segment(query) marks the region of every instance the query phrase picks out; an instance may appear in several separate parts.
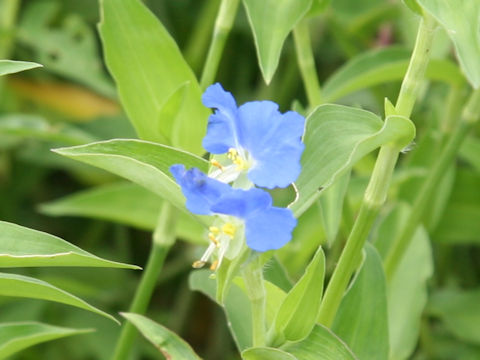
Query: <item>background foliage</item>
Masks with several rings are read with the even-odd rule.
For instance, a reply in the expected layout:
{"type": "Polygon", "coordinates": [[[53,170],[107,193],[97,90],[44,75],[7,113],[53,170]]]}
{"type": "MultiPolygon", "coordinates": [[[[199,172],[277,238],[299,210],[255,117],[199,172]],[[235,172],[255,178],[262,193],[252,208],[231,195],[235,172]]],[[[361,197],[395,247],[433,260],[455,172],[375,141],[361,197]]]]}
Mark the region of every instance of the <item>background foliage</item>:
{"type": "MultiPolygon", "coordinates": [[[[208,112],[199,101],[203,85],[202,73],[220,0],[144,1],[124,1],[120,7],[117,1],[34,0],[0,1],[0,58],[38,62],[44,67],[0,77],[0,267],[0,351],[3,356],[28,346],[13,358],[19,359],[97,359],[109,359],[120,333],[118,312],[127,311],[141,274],[132,264],[144,267],[148,257],[151,237],[165,200],[183,209],[183,198],[167,171],[170,164],[179,162],[207,169],[200,143],[204,134],[208,112]],[[72,265],[76,267],[44,267],[42,256],[14,259],[34,254],[55,257],[56,266],[72,265]],[[40,247],[33,253],[21,253],[34,243],[40,247]],[[15,333],[18,343],[5,340],[15,333]],[[196,156],[169,147],[180,147],[196,156]],[[160,144],[139,142],[138,138],[160,144]]],[[[329,279],[356,215],[380,145],[391,140],[413,136],[409,120],[392,114],[383,122],[385,99],[395,100],[413,48],[419,17],[401,1],[368,0],[304,1],[241,1],[215,77],[241,102],[266,98],[278,102],[282,111],[292,108],[309,116],[308,130],[322,135],[305,137],[304,171],[298,181],[300,199],[292,208],[300,217],[293,241],[279,251],[267,266],[267,319],[275,325],[275,311],[294,284],[310,284],[288,294],[301,299],[309,288],[321,294],[323,283],[310,285],[312,274],[329,279]],[[319,81],[322,86],[321,98],[313,98],[304,86],[295,47],[303,22],[307,22],[319,81]],[[326,256],[316,250],[322,244],[326,256]]],[[[459,118],[460,108],[468,93],[468,84],[479,86],[479,9],[477,2],[465,0],[450,8],[447,1],[405,1],[429,11],[442,26],[437,27],[430,61],[413,116],[417,138],[401,156],[387,199],[367,245],[362,266],[344,299],[331,330],[348,344],[348,348],[324,328],[317,325],[304,343],[289,345],[284,351],[268,349],[246,350],[244,359],[290,359],[318,343],[343,357],[365,359],[480,359],[480,253],[478,247],[480,240],[480,128],[476,124],[437,186],[428,210],[388,287],[381,266],[393,238],[405,225],[422,182],[454,126],[448,120],[459,118]],[[375,328],[375,341],[362,327],[375,328]]],[[[180,358],[239,359],[238,350],[250,346],[242,283],[235,283],[225,302],[225,314],[216,304],[209,270],[191,271],[191,263],[200,257],[205,243],[202,224],[207,220],[179,212],[175,229],[177,240],[170,251],[146,314],[152,321],[135,314],[123,314],[153,343],[159,340],[147,335],[153,331],[170,336],[172,330],[193,347],[185,350],[181,338],[171,340],[186,351],[180,358]],[[233,336],[229,332],[225,317],[229,320],[233,336]]],[[[136,341],[133,358],[156,359],[163,356],[144,339],[136,341]]],[[[281,312],[276,315],[289,325],[281,330],[293,341],[304,329],[281,312]]],[[[293,189],[273,192],[276,204],[286,205],[294,199],[293,189]]],[[[315,308],[317,304],[303,304],[303,309],[315,308]]]]}

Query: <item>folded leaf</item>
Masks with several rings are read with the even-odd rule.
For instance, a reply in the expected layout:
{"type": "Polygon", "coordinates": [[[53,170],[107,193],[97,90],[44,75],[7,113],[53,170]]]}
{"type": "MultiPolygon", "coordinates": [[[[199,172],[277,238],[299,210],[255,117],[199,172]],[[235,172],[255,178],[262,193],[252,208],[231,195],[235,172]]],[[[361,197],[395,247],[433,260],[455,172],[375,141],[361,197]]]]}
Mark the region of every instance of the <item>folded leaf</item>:
{"type": "Polygon", "coordinates": [[[290,207],[298,218],[319,196],[322,190],[328,187],[365,155],[384,144],[391,143],[398,147],[399,151],[415,137],[415,127],[409,119],[398,116],[388,116],[384,122],[376,115],[367,111],[345,106],[327,104],[318,107],[307,119],[306,129],[304,138],[305,148],[302,158],[302,172],[296,182],[298,196],[296,200],[290,207]]]}
{"type": "Polygon", "coordinates": [[[317,321],[323,290],[323,283],[325,272],[325,257],[322,248],[319,247],[315,255],[307,267],[304,274],[289,292],[283,301],[276,315],[275,322],[275,330],[278,335],[283,335],[286,340],[291,341],[296,341],[301,340],[309,335],[317,321]]]}

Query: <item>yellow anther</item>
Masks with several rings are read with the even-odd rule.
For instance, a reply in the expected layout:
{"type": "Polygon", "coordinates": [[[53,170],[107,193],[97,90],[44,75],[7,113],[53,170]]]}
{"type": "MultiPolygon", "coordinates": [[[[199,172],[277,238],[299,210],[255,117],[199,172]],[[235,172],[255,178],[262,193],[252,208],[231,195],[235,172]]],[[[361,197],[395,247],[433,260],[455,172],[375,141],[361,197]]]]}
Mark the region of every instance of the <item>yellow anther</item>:
{"type": "Polygon", "coordinates": [[[210,226],[209,229],[210,232],[214,234],[218,234],[220,231],[220,229],[218,227],[214,226],[210,226]]]}
{"type": "Polygon", "coordinates": [[[232,224],[231,223],[227,223],[222,226],[222,232],[227,235],[231,237],[233,237],[234,236],[236,231],[236,227],[232,224]]]}
{"type": "Polygon", "coordinates": [[[228,150],[227,157],[233,160],[238,157],[238,151],[236,149],[232,148],[231,148],[228,150]]]}
{"type": "Polygon", "coordinates": [[[203,267],[206,263],[205,261],[199,260],[197,261],[195,261],[192,265],[192,267],[198,269],[203,267]]]}
{"type": "Polygon", "coordinates": [[[237,164],[237,171],[241,171],[247,169],[248,166],[247,165],[246,161],[239,155],[237,150],[233,148],[230,148],[228,151],[227,157],[232,160],[232,161],[236,166],[237,164]]]}
{"type": "Polygon", "coordinates": [[[217,269],[219,261],[217,260],[216,260],[211,264],[210,269],[210,270],[215,271],[217,269]]]}
{"type": "Polygon", "coordinates": [[[223,167],[217,160],[213,159],[210,160],[211,165],[216,167],[223,171],[223,167]]]}
{"type": "Polygon", "coordinates": [[[213,233],[209,233],[208,236],[210,241],[212,241],[218,248],[220,245],[218,241],[213,233]]]}

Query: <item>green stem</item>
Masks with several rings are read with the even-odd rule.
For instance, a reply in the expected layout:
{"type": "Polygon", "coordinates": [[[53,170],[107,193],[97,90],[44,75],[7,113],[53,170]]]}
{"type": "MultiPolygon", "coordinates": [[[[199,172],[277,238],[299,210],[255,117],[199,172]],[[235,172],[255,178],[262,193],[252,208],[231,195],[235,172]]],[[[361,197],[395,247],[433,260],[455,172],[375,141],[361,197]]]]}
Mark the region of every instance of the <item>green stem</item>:
{"type": "Polygon", "coordinates": [[[404,254],[409,245],[418,226],[422,221],[428,208],[432,196],[443,175],[452,163],[463,141],[479,116],[480,112],[480,90],[476,90],[471,96],[462,113],[461,121],[451,135],[441,153],[433,165],[421,187],[419,193],[412,206],[412,210],[409,215],[405,225],[394,240],[391,248],[385,260],[385,270],[388,281],[392,278],[404,254]]]}
{"type": "Polygon", "coordinates": [[[214,82],[215,78],[222,53],[227,39],[235,18],[239,3],[239,0],[222,0],[215,24],[212,41],[210,45],[207,57],[202,74],[200,84],[201,88],[204,89],[214,82]]]}
{"type": "MultiPolygon", "coordinates": [[[[318,322],[328,327],[332,325],[345,290],[358,263],[363,247],[378,213],[385,200],[398,156],[401,148],[392,144],[385,144],[380,149],[379,154],[358,215],[327,288],[320,310],[318,322]]],[[[407,72],[403,80],[396,107],[396,113],[409,118],[418,92],[419,86],[428,63],[430,49],[433,38],[434,21],[430,18],[423,18],[420,24],[414,49],[407,72]]]]}
{"type": "Polygon", "coordinates": [[[308,26],[308,19],[304,19],[297,24],[293,31],[297,59],[305,89],[310,107],[313,107],[321,104],[321,90],[315,66],[315,62],[311,44],[310,36],[308,26]]]}
{"type": "Polygon", "coordinates": [[[434,19],[428,15],[426,15],[421,19],[415,45],[406,75],[403,80],[395,108],[398,115],[410,117],[415,102],[420,88],[429,59],[429,54],[433,38],[434,31],[436,23],[434,19]]]}
{"type": "Polygon", "coordinates": [[[321,305],[318,320],[318,322],[325,326],[330,327],[332,324],[339,306],[341,299],[351,277],[358,263],[362,249],[373,224],[379,211],[387,196],[388,187],[399,152],[397,147],[391,146],[384,146],[381,149],[369,184],[365,193],[363,202],[352,230],[340,257],[338,264],[331,278],[321,305]]]}
{"type": "Polygon", "coordinates": [[[440,125],[441,135],[440,143],[454,130],[458,123],[460,109],[464,95],[461,87],[453,85],[450,89],[447,97],[445,109],[443,117],[440,125]]]}
{"type": "MultiPolygon", "coordinates": [[[[147,263],[140,282],[129,310],[129,312],[140,314],[145,314],[156,284],[166,256],[175,239],[175,233],[176,211],[166,202],[163,206],[159,216],[159,222],[153,235],[152,246],[147,263]]],[[[130,322],[125,321],[112,358],[114,360],[124,360],[128,358],[136,336],[138,332],[130,322]]]]}
{"type": "Polygon", "coordinates": [[[13,41],[13,37],[12,33],[14,29],[17,15],[20,4],[20,0],[4,0],[0,8],[0,59],[4,59],[9,57],[11,52],[13,41]]]}
{"type": "Polygon", "coordinates": [[[246,265],[243,271],[243,276],[248,297],[251,303],[252,323],[252,347],[258,347],[265,346],[266,342],[265,311],[266,303],[266,294],[263,279],[263,270],[261,258],[258,256],[246,265]]]}

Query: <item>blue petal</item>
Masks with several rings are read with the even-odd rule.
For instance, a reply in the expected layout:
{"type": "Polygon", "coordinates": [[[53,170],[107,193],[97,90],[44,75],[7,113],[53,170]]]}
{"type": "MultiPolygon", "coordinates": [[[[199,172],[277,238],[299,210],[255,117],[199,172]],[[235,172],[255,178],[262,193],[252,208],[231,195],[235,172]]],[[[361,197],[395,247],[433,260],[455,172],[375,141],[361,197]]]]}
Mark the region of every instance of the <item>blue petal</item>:
{"type": "Polygon", "coordinates": [[[212,205],[211,210],[216,213],[230,215],[244,219],[250,216],[251,214],[271,207],[272,201],[270,194],[263,190],[255,188],[247,190],[237,189],[233,189],[228,193],[224,193],[220,199],[216,203],[212,205]]]}
{"type": "Polygon", "coordinates": [[[178,184],[180,185],[183,193],[186,198],[186,206],[188,210],[195,214],[206,215],[212,214],[211,207],[223,194],[227,194],[232,190],[230,186],[226,184],[209,177],[196,168],[186,170],[185,166],[180,164],[170,166],[170,170],[178,184]]]}
{"type": "Polygon", "coordinates": [[[267,209],[252,213],[245,219],[245,233],[247,245],[252,249],[261,252],[280,248],[290,241],[292,236],[291,234],[296,225],[297,222],[290,209],[274,207],[270,207],[267,209]]]}
{"type": "Polygon", "coordinates": [[[230,148],[238,148],[237,132],[238,114],[238,109],[234,98],[231,93],[225,91],[219,83],[217,83],[207,88],[202,97],[203,104],[207,107],[216,109],[214,113],[209,117],[207,131],[202,143],[204,148],[209,152],[215,154],[227,153],[230,148]]]}
{"type": "Polygon", "coordinates": [[[300,160],[304,147],[301,138],[303,134],[305,119],[296,112],[291,111],[281,114],[278,110],[278,105],[269,101],[247,102],[239,108],[240,130],[241,136],[241,144],[250,154],[254,160],[253,166],[249,169],[248,178],[257,185],[268,188],[285,187],[296,180],[301,170],[300,160]]]}

